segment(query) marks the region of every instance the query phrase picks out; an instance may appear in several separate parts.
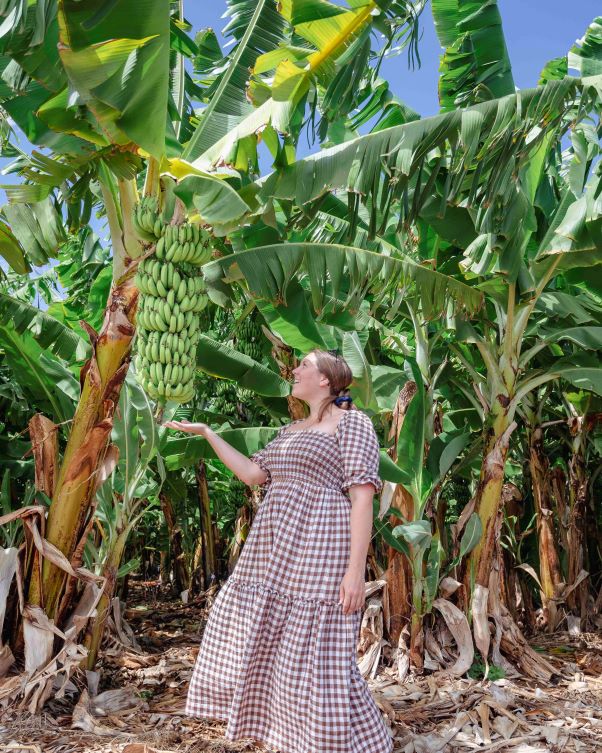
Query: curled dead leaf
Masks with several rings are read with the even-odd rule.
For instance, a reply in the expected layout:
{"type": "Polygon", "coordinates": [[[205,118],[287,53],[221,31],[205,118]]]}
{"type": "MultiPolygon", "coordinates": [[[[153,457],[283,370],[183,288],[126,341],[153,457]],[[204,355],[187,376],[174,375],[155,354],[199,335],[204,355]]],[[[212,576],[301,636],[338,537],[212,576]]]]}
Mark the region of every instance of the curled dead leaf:
{"type": "Polygon", "coordinates": [[[474,647],[467,618],[461,610],[449,601],[441,598],[436,598],[433,603],[433,607],[440,612],[448,627],[455,641],[458,648],[458,655],[456,661],[452,666],[447,668],[447,671],[455,675],[460,676],[467,672],[473,662],[474,656],[474,647]]]}

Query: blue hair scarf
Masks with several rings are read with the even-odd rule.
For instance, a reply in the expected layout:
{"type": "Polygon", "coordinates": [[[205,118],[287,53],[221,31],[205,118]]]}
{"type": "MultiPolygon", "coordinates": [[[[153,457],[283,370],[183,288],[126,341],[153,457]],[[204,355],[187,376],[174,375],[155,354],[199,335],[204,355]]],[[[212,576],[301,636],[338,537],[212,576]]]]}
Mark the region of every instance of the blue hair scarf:
{"type": "Polygon", "coordinates": [[[352,397],[350,396],[338,396],[333,402],[339,407],[340,407],[342,403],[347,402],[352,403],[352,397]]]}

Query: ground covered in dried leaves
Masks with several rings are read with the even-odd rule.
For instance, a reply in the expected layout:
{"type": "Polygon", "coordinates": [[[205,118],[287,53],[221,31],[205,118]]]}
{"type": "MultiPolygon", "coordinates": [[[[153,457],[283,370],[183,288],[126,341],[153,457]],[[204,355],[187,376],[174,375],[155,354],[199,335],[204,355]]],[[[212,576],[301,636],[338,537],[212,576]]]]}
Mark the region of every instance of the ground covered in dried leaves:
{"type": "MultiPolygon", "coordinates": [[[[158,592],[142,587],[132,596],[122,624],[113,624],[112,635],[103,651],[99,672],[77,677],[64,697],[50,700],[38,718],[10,708],[0,712],[0,750],[27,753],[150,753],[160,751],[179,753],[253,751],[262,749],[251,739],[230,742],[223,738],[225,722],[189,719],[183,715],[184,700],[200,639],[201,630],[213,597],[188,604],[157,598],[158,592]]],[[[391,648],[384,646],[382,665],[375,678],[367,680],[393,734],[396,753],[462,753],[479,750],[519,753],[592,753],[602,750],[602,636],[591,634],[573,635],[558,633],[552,636],[540,636],[531,642],[558,670],[557,683],[549,686],[508,679],[489,681],[451,678],[439,672],[399,684],[393,666],[386,666],[391,648]]]]}

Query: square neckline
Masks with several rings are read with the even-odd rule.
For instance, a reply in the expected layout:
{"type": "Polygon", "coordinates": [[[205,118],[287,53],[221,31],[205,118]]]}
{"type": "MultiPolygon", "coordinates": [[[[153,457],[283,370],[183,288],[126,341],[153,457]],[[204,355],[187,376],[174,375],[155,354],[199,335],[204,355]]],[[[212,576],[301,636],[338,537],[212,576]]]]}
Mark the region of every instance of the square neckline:
{"type": "Polygon", "coordinates": [[[301,434],[304,433],[313,433],[331,437],[336,439],[341,424],[345,417],[345,415],[351,412],[349,409],[344,412],[344,414],[338,421],[336,429],[334,433],[318,430],[306,429],[302,429],[293,431],[289,431],[288,427],[306,419],[301,418],[291,422],[281,430],[281,436],[288,433],[292,434],[297,433],[301,434]]]}

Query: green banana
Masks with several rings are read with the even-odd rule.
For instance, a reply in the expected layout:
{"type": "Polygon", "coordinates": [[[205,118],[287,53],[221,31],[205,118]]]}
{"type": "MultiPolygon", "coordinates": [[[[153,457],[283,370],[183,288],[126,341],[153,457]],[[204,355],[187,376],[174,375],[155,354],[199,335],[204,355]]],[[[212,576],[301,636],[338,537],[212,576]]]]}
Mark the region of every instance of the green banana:
{"type": "Polygon", "coordinates": [[[158,295],[155,282],[151,275],[145,274],[145,288],[144,292],[150,295],[154,296],[158,295]]]}
{"type": "Polygon", "coordinates": [[[175,291],[179,290],[181,283],[184,278],[180,273],[175,265],[172,265],[174,270],[173,275],[171,286],[175,291]]]}

